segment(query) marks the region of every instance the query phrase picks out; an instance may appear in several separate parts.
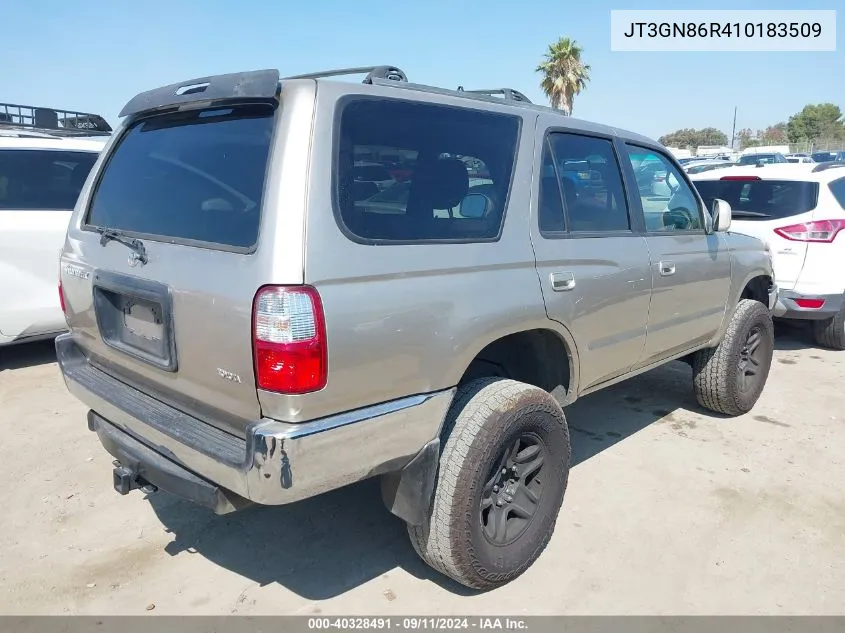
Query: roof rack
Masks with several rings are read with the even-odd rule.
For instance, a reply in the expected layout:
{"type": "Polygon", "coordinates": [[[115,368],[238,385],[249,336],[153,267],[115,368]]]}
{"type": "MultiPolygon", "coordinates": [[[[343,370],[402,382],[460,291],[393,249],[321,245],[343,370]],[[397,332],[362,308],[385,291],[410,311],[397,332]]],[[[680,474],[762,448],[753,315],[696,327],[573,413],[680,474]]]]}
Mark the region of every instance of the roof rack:
{"type": "Polygon", "coordinates": [[[112,131],[111,127],[102,116],[96,114],[51,108],[5,103],[0,103],[0,129],[8,129],[23,132],[41,132],[54,135],[71,136],[98,136],[109,135],[112,131]]]}
{"type": "Polygon", "coordinates": [[[474,94],[490,96],[503,96],[505,100],[512,101],[517,101],[527,103],[532,103],[530,99],[520,92],[514,89],[509,88],[465,90],[462,85],[457,88],[458,92],[464,92],[474,94]]]}
{"type": "Polygon", "coordinates": [[[825,162],[821,163],[814,167],[812,171],[813,173],[817,172],[824,171],[831,168],[838,168],[845,167],[845,163],[841,162],[825,162]]]}
{"type": "Polygon", "coordinates": [[[395,66],[383,65],[377,66],[360,67],[328,70],[286,77],[283,79],[313,79],[327,77],[360,74],[367,73],[362,83],[367,84],[373,83],[373,79],[381,79],[405,82],[409,82],[407,76],[402,70],[395,66]]]}

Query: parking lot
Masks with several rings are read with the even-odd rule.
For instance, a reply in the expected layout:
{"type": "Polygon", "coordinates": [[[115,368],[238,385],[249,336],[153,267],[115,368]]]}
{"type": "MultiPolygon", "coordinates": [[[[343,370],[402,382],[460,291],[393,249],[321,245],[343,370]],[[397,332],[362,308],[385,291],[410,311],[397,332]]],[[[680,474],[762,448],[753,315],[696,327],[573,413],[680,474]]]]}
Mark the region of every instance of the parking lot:
{"type": "Polygon", "coordinates": [[[724,420],[702,411],[694,402],[688,366],[675,363],[583,399],[568,409],[575,465],[553,541],[537,563],[513,583],[491,593],[474,593],[438,576],[416,558],[400,521],[383,510],[375,482],[367,482],[287,507],[254,509],[223,518],[163,494],[118,496],[111,489],[111,461],[85,423],[85,407],[66,393],[49,342],[0,349],[0,476],[4,483],[4,507],[0,520],[0,612],[27,614],[97,613],[210,614],[429,614],[488,613],[675,614],[838,613],[845,602],[845,389],[845,355],[817,348],[804,330],[779,328],[773,369],[762,398],[750,415],[724,420]]]}

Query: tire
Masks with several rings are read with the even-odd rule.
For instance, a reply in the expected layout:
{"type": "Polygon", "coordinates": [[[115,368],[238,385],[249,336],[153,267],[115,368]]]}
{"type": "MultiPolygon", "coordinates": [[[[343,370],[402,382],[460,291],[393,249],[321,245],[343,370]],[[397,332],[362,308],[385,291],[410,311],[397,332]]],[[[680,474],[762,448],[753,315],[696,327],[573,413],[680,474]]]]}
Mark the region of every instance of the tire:
{"type": "Polygon", "coordinates": [[[816,342],[821,346],[837,350],[845,350],[845,307],[843,307],[834,317],[813,323],[814,335],[816,342]]]}
{"type": "Polygon", "coordinates": [[[485,590],[504,585],[522,574],[539,556],[550,540],[567,486],[571,455],[568,427],[561,407],[545,390],[515,381],[499,378],[480,378],[460,387],[445,420],[437,483],[427,521],[421,526],[408,526],[410,539],[418,555],[434,569],[471,588],[485,590]],[[516,456],[517,474],[508,469],[509,456],[516,456]],[[502,532],[494,535],[497,518],[505,516],[497,525],[502,532]],[[529,519],[519,511],[533,509],[529,519]],[[498,479],[504,468],[508,475],[498,479]]]}
{"type": "Polygon", "coordinates": [[[715,412],[731,416],[741,415],[751,410],[763,391],[770,369],[774,347],[774,328],[770,313],[766,306],[756,300],[744,299],[737,304],[723,339],[717,347],[703,349],[696,352],[693,361],[693,381],[695,394],[700,405],[715,412]],[[756,335],[754,339],[755,345],[751,342],[752,334],[756,335]],[[752,344],[754,349],[749,353],[752,344]]]}

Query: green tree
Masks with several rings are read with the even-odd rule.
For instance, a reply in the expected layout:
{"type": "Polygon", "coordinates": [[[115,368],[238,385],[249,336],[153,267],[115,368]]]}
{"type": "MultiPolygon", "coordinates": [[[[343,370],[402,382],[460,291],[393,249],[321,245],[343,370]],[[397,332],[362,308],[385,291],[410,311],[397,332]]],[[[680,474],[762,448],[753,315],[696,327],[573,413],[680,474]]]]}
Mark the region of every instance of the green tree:
{"type": "Polygon", "coordinates": [[[541,87],[548,98],[553,108],[562,110],[564,114],[571,115],[573,110],[574,98],[584,90],[590,79],[590,67],[581,60],[583,50],[576,41],[566,37],[562,37],[555,42],[549,45],[543,62],[535,69],[542,74],[541,87]]]}
{"type": "Polygon", "coordinates": [[[822,139],[841,140],[845,139],[845,124],[840,107],[830,103],[806,105],[800,112],[790,117],[786,125],[788,140],[793,143],[822,139]]]}
{"type": "Polygon", "coordinates": [[[681,129],[666,135],[662,136],[658,139],[661,144],[668,147],[690,148],[694,149],[702,145],[725,145],[728,141],[726,134],[715,128],[710,127],[699,130],[691,128],[681,129]]]}

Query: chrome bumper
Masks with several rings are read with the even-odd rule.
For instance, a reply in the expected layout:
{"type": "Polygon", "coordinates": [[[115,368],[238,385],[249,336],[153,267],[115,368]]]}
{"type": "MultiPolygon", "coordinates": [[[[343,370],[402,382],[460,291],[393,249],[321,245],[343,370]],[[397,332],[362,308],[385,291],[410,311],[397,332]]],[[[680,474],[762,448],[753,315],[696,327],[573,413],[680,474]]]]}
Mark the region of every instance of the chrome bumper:
{"type": "MultiPolygon", "coordinates": [[[[182,412],[119,380],[92,365],[70,333],[56,338],[57,356],[68,390],[96,413],[94,426],[103,444],[113,453],[114,445],[121,445],[143,463],[143,453],[138,444],[178,467],[213,484],[255,503],[279,505],[314,496],[372,476],[401,469],[430,441],[439,436],[441,426],[454,394],[454,389],[413,396],[309,422],[293,424],[266,419],[258,420],[249,427],[246,439],[233,436],[182,412]]],[[[214,509],[225,513],[233,508],[214,509]]]]}

